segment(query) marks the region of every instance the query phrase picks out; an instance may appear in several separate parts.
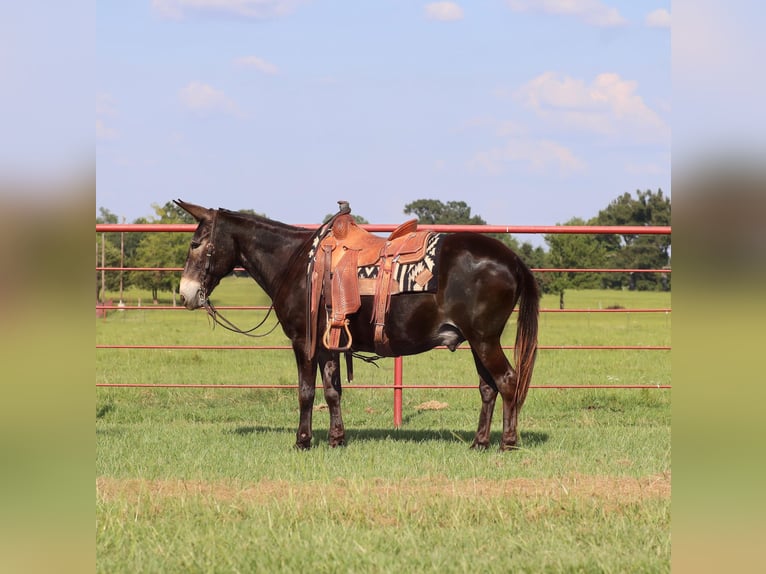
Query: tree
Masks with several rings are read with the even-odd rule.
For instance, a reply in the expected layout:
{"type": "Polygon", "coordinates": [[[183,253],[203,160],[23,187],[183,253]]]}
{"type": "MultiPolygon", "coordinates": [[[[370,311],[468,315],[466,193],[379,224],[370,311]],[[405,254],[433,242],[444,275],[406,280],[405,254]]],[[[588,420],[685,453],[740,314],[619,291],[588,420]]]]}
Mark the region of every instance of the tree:
{"type": "Polygon", "coordinates": [[[404,210],[404,214],[411,214],[415,215],[420,223],[427,224],[441,224],[454,225],[458,224],[479,225],[487,224],[479,215],[471,216],[471,208],[463,201],[450,201],[445,204],[439,200],[429,199],[420,199],[405,205],[404,210]]]}
{"type": "MultiPolygon", "coordinates": [[[[105,241],[105,267],[128,267],[135,266],[135,258],[138,247],[147,234],[135,232],[128,232],[124,233],[107,233],[103,234],[105,241]]],[[[121,277],[124,289],[130,286],[135,275],[130,273],[109,272],[105,274],[105,288],[110,291],[119,291],[121,277]]],[[[105,223],[114,224],[119,223],[119,217],[107,208],[99,207],[99,214],[96,218],[96,224],[105,223]]],[[[101,233],[96,236],[98,252],[97,267],[101,264],[101,233]]],[[[147,218],[141,217],[132,222],[136,224],[148,223],[147,218]]],[[[100,292],[100,272],[97,272],[97,292],[100,292]]]]}
{"type": "Polygon", "coordinates": [[[118,216],[112,212],[108,209],[103,207],[99,207],[99,214],[96,218],[96,224],[105,223],[114,224],[118,223],[118,216]]]}
{"type": "MultiPolygon", "coordinates": [[[[430,224],[461,225],[487,225],[486,221],[479,215],[471,215],[471,208],[463,201],[450,201],[445,204],[439,200],[429,199],[420,199],[405,205],[404,214],[414,214],[418,219],[419,223],[430,224]]],[[[545,254],[542,248],[535,249],[529,242],[520,243],[515,237],[507,233],[487,234],[503,243],[520,256],[530,267],[545,267],[545,254]]],[[[542,287],[544,283],[538,280],[542,287]]]]}
{"type": "MultiPolygon", "coordinates": [[[[132,262],[134,266],[158,268],[165,267],[183,267],[188,250],[188,237],[182,234],[174,233],[147,233],[141,241],[137,248],[132,262]]],[[[158,304],[158,291],[171,291],[175,302],[175,294],[180,281],[180,273],[163,271],[138,271],[131,274],[134,284],[151,291],[154,304],[158,304]]],[[[170,201],[162,206],[153,204],[156,215],[149,223],[195,223],[194,218],[170,201]]]]}
{"type": "MultiPolygon", "coordinates": [[[[115,247],[108,237],[115,234],[96,233],[96,267],[102,267],[102,261],[105,267],[118,267],[120,264],[120,253],[119,246],[115,247]]],[[[105,290],[111,291],[115,291],[119,289],[119,273],[96,270],[96,298],[99,302],[104,296],[101,289],[103,276],[103,285],[105,290]]]]}
{"type": "MultiPolygon", "coordinates": [[[[103,259],[104,266],[109,267],[116,267],[120,265],[120,233],[96,233],[96,266],[100,267],[103,259]]],[[[103,285],[106,290],[113,291],[119,289],[119,281],[120,277],[119,273],[98,271],[96,273],[96,297],[99,302],[103,296],[101,289],[103,276],[103,285]]],[[[118,216],[107,209],[100,206],[99,214],[96,218],[96,223],[118,223],[118,216]]]]}
{"type": "MultiPolygon", "coordinates": [[[[463,201],[450,201],[445,204],[439,200],[429,199],[420,199],[405,205],[404,214],[414,214],[420,223],[427,224],[462,225],[486,225],[486,221],[479,215],[471,215],[471,208],[463,201]]],[[[504,243],[514,251],[518,251],[520,247],[517,240],[508,234],[488,234],[504,243]]]]}
{"type": "MultiPolygon", "coordinates": [[[[671,240],[669,235],[648,235],[627,234],[623,235],[598,235],[598,240],[604,247],[607,253],[607,263],[614,267],[633,269],[660,269],[669,265],[671,240]]],[[[637,190],[635,198],[626,192],[614,200],[594,218],[588,223],[594,225],[668,226],[671,222],[671,202],[660,189],[655,194],[650,190],[643,191],[637,190]]],[[[626,287],[640,290],[669,289],[669,279],[666,275],[653,273],[636,273],[635,275],[623,274],[613,274],[603,277],[602,284],[606,287],[617,288],[626,287]]]]}
{"type": "Polygon", "coordinates": [[[162,206],[155,204],[151,205],[159,219],[153,219],[150,223],[181,223],[194,224],[196,222],[192,216],[173,202],[169,201],[162,206]]]}
{"type": "MultiPolygon", "coordinates": [[[[560,268],[598,268],[603,266],[606,260],[606,249],[596,236],[585,234],[558,234],[545,234],[545,241],[550,246],[549,258],[550,266],[560,268]]],[[[598,273],[569,272],[559,272],[551,274],[549,288],[550,292],[559,293],[562,309],[565,289],[584,289],[599,288],[601,284],[601,279],[598,273]]],[[[573,226],[579,226],[586,224],[581,218],[573,218],[562,225],[573,226]]]]}
{"type": "MultiPolygon", "coordinates": [[[[364,224],[368,224],[370,223],[367,219],[360,215],[352,214],[352,217],[355,222],[360,225],[364,224]]],[[[337,214],[326,214],[323,219],[323,223],[329,222],[328,221],[337,214]]]]}
{"type": "MultiPolygon", "coordinates": [[[[534,247],[530,242],[525,242],[519,245],[518,249],[511,247],[521,257],[530,268],[551,268],[549,253],[544,250],[542,246],[534,247]]],[[[536,275],[537,282],[542,292],[547,293],[553,292],[553,276],[549,273],[541,273],[536,275]]],[[[508,235],[508,237],[518,243],[512,236],[508,235]]]]}

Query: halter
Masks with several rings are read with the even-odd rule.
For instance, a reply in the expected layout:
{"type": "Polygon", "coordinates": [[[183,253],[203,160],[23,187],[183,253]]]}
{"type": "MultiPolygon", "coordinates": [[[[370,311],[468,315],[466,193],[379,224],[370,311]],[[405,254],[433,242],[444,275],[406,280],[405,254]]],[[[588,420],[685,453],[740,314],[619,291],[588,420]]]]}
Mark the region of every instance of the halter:
{"type": "Polygon", "coordinates": [[[215,210],[211,219],[211,225],[204,268],[200,283],[199,297],[201,305],[208,309],[209,300],[208,299],[205,286],[207,276],[212,266],[212,261],[215,251],[215,247],[213,241],[217,221],[218,211],[215,210]]]}

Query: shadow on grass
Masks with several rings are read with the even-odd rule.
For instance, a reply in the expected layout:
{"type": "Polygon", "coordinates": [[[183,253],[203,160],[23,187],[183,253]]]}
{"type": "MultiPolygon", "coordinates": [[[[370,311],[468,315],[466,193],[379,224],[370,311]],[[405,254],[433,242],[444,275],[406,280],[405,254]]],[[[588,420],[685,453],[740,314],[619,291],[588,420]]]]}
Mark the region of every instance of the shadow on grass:
{"type": "Polygon", "coordinates": [[[105,417],[107,414],[115,409],[114,404],[108,403],[100,407],[96,412],[96,417],[97,419],[105,417]]]}
{"type": "MultiPolygon", "coordinates": [[[[474,431],[441,429],[431,429],[427,430],[419,429],[347,429],[346,439],[350,443],[368,441],[382,441],[389,440],[405,442],[442,441],[446,442],[461,443],[470,446],[473,441],[475,435],[474,431]]],[[[242,426],[234,429],[223,431],[227,434],[234,434],[242,436],[255,435],[262,433],[284,433],[295,434],[295,428],[260,426],[242,426]]],[[[547,442],[549,438],[548,432],[520,431],[521,439],[519,446],[523,448],[533,448],[547,442]]],[[[315,429],[313,439],[314,445],[328,441],[328,431],[324,429],[315,429]]],[[[490,443],[490,449],[499,444],[502,434],[500,430],[491,432],[490,443]]]]}

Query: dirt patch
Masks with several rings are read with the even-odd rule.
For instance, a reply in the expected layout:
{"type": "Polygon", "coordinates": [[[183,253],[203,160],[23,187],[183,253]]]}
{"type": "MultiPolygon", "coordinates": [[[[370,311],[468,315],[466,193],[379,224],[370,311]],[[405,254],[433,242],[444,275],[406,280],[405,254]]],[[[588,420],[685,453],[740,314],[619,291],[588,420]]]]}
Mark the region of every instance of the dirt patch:
{"type": "Polygon", "coordinates": [[[440,401],[431,400],[433,401],[428,401],[420,404],[414,407],[417,411],[432,410],[443,410],[449,407],[448,403],[438,402],[440,401]]]}
{"type": "Polygon", "coordinates": [[[669,499],[671,492],[671,474],[663,473],[639,478],[580,475],[540,479],[520,478],[497,481],[482,478],[451,480],[446,477],[400,481],[378,479],[359,482],[340,479],[331,484],[299,483],[266,480],[247,484],[237,484],[221,481],[120,479],[104,477],[96,478],[96,491],[98,499],[107,502],[116,500],[137,501],[143,498],[155,499],[172,498],[199,498],[225,502],[237,501],[263,503],[272,501],[316,496],[318,490],[326,489],[338,498],[374,495],[378,497],[397,496],[483,498],[497,497],[562,499],[573,498],[598,499],[623,503],[636,502],[647,499],[669,499]]]}

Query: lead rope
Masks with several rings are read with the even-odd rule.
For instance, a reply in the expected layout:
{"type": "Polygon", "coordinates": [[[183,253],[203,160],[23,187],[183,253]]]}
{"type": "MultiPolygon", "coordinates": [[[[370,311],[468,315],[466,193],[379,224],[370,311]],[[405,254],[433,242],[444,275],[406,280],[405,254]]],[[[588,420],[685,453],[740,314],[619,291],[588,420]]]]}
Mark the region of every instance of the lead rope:
{"type": "MultiPolygon", "coordinates": [[[[203,306],[211,319],[217,324],[230,331],[247,336],[255,338],[261,338],[270,335],[280,323],[278,317],[274,326],[265,333],[259,334],[254,334],[253,332],[264,325],[274,308],[273,300],[277,299],[286,283],[286,279],[292,269],[297,263],[297,259],[307,246],[313,245],[315,238],[321,234],[327,232],[327,224],[319,227],[315,233],[298,249],[292,255],[286,267],[287,271],[277,279],[274,295],[270,306],[265,317],[256,325],[250,329],[244,330],[236,325],[221,314],[209,299],[204,292],[201,297],[203,306]]],[[[205,276],[212,264],[211,260],[214,253],[214,247],[208,251],[205,272],[205,276]]],[[[216,210],[216,216],[213,221],[211,232],[211,239],[212,239],[218,212],[216,210]]]]}
{"type": "Polygon", "coordinates": [[[265,333],[259,334],[251,333],[265,324],[273,309],[273,303],[269,308],[265,317],[256,325],[250,329],[244,330],[240,328],[221,314],[210,301],[206,298],[204,305],[206,311],[209,317],[213,319],[214,323],[219,325],[228,330],[236,333],[255,338],[261,338],[270,335],[276,328],[280,324],[278,319],[272,328],[265,333]]]}

